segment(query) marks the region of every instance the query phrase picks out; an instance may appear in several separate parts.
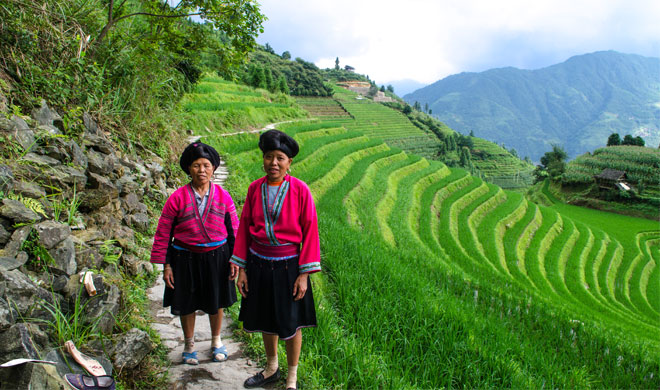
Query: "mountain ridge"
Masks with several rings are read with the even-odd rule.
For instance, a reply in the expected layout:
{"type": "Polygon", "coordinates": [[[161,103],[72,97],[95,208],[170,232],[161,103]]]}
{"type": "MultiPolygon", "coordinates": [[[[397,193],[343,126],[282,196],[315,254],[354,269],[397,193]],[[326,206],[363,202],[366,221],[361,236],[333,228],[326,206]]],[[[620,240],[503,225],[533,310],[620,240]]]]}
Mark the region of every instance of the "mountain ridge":
{"type": "Polygon", "coordinates": [[[465,133],[471,131],[477,136],[515,148],[521,156],[528,156],[536,160],[555,143],[563,146],[572,157],[605,145],[607,137],[613,132],[643,136],[648,144],[655,145],[660,139],[660,109],[657,105],[660,100],[660,79],[660,59],[610,51],[603,51],[571,57],[564,62],[535,70],[520,69],[512,67],[496,68],[481,72],[465,72],[449,76],[403,97],[407,101],[428,104],[434,116],[455,129],[465,133]]]}

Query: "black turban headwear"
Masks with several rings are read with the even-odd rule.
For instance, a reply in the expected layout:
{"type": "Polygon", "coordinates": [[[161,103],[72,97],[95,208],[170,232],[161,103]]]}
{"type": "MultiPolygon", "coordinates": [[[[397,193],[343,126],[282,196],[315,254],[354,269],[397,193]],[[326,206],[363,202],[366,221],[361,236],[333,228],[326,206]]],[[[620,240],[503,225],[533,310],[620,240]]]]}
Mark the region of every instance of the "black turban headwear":
{"type": "Polygon", "coordinates": [[[205,158],[209,160],[215,169],[220,165],[220,158],[218,152],[212,147],[200,142],[196,142],[187,146],[184,150],[180,158],[180,165],[183,171],[188,174],[190,165],[196,160],[200,158],[205,158]]]}
{"type": "Polygon", "coordinates": [[[286,154],[290,158],[295,157],[299,151],[298,143],[290,136],[283,132],[278,130],[269,130],[261,134],[259,141],[259,147],[264,154],[268,151],[279,150],[286,154]]]}

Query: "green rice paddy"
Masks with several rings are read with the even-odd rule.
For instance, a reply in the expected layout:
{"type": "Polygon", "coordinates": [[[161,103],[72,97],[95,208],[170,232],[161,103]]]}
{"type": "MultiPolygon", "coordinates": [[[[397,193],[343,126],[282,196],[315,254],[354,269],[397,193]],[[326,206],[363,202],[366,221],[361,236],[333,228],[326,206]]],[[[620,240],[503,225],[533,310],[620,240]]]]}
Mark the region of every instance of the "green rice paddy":
{"type": "MultiPolygon", "coordinates": [[[[282,127],[300,142],[301,152],[294,160],[292,174],[308,183],[313,192],[319,218],[323,272],[312,276],[319,327],[305,330],[299,380],[301,388],[516,388],[660,388],[660,226],[655,222],[554,203],[551,207],[536,205],[515,192],[506,191],[464,172],[390,146],[386,133],[377,134],[368,121],[386,123],[386,118],[373,117],[357,126],[321,123],[288,124],[282,127]]],[[[242,203],[248,184],[262,175],[256,134],[222,137],[212,131],[206,140],[219,148],[231,172],[226,186],[238,204],[242,203]]],[[[353,107],[363,103],[341,103],[357,118],[353,107]]],[[[215,93],[203,83],[198,92],[215,93]]],[[[255,96],[245,94],[246,103],[255,96]]],[[[275,111],[288,108],[272,106],[275,111]]]]}

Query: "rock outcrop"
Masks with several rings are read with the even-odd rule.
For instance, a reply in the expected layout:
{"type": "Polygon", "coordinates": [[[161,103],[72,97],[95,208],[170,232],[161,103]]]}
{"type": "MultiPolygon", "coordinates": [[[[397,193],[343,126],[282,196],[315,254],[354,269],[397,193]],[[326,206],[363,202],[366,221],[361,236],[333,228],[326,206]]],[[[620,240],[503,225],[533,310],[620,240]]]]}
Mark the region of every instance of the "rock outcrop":
{"type": "MultiPolygon", "coordinates": [[[[130,276],[151,272],[154,268],[146,261],[145,251],[136,250],[136,232],[148,233],[155,219],[144,202],[144,196],[157,201],[168,197],[164,161],[145,150],[146,162],[126,155],[117,150],[108,136],[88,113],[82,115],[84,130],[77,138],[67,136],[62,116],[42,101],[40,107],[33,110],[31,118],[0,113],[0,137],[5,141],[0,147],[3,157],[0,163],[0,349],[1,363],[13,358],[38,358],[57,347],[48,322],[53,320],[54,312],[64,316],[79,315],[81,321],[109,337],[104,340],[114,340],[105,357],[119,369],[132,369],[155,347],[145,332],[134,329],[125,334],[113,334],[122,296],[122,289],[112,283],[113,275],[118,278],[118,265],[130,276]],[[91,297],[80,281],[80,272],[95,270],[93,280],[98,293],[91,297]]],[[[61,367],[27,364],[19,369],[0,369],[0,388],[25,385],[34,388],[60,388],[61,367]]],[[[0,110],[6,110],[6,100],[0,100],[0,110]]]]}

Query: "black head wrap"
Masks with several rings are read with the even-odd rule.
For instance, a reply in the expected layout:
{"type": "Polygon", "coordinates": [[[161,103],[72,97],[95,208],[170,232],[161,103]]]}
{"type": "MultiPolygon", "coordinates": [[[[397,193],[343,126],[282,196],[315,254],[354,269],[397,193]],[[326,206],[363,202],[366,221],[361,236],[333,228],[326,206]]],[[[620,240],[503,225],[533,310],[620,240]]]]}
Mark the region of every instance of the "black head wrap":
{"type": "Polygon", "coordinates": [[[180,165],[183,171],[188,174],[190,165],[196,160],[200,158],[205,158],[209,160],[215,169],[220,165],[220,158],[218,152],[212,147],[200,142],[196,142],[187,146],[184,150],[180,158],[180,165]]]}
{"type": "Polygon", "coordinates": [[[259,141],[259,147],[264,154],[269,151],[279,150],[286,154],[290,158],[295,157],[299,151],[298,143],[291,137],[283,132],[275,129],[273,130],[269,130],[261,134],[259,141]]]}

